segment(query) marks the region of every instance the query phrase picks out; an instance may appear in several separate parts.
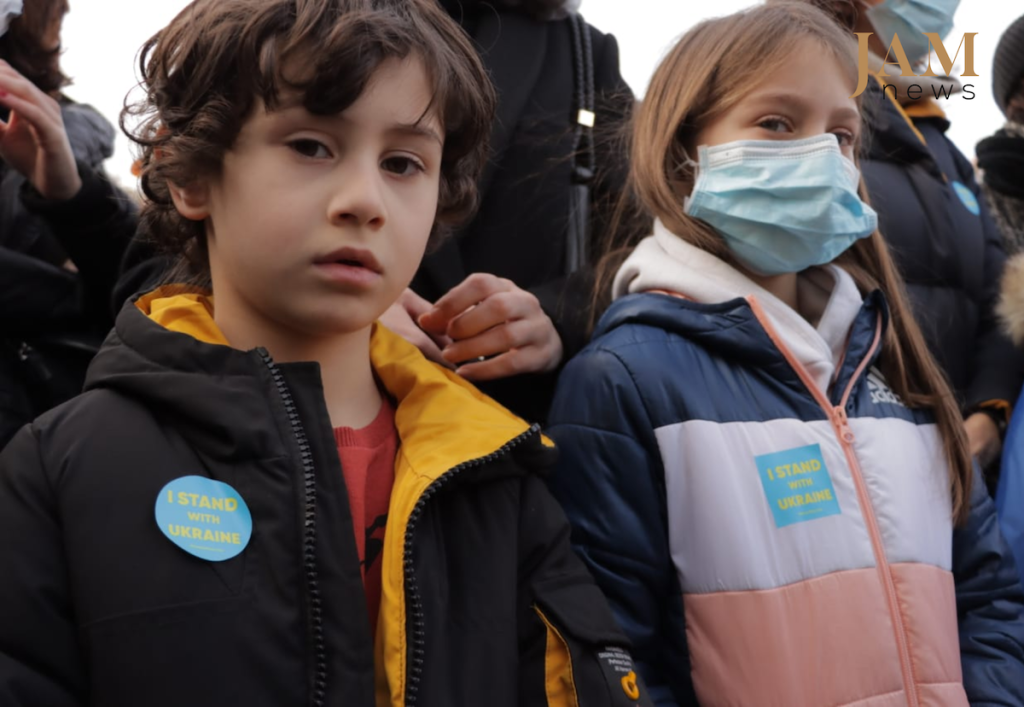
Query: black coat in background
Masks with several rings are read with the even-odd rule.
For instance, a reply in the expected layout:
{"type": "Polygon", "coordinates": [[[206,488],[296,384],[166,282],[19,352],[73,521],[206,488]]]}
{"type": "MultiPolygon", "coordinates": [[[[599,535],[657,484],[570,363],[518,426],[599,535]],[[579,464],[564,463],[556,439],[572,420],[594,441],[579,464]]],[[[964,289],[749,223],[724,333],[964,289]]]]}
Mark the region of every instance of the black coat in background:
{"type": "Polygon", "coordinates": [[[89,106],[66,102],[61,105],[64,122],[82,181],[82,188],[74,198],[59,203],[44,199],[20,174],[0,162],[0,450],[19,428],[50,408],[81,392],[87,366],[114,322],[109,303],[125,248],[136,227],[136,207],[102,172],[101,163],[113,153],[114,128],[89,106]],[[70,259],[78,271],[63,266],[70,259]]]}
{"type": "MultiPolygon", "coordinates": [[[[520,12],[452,0],[442,2],[472,37],[499,95],[498,113],[491,135],[491,156],[480,183],[481,205],[472,221],[427,257],[412,283],[412,289],[429,301],[435,301],[474,272],[489,273],[508,279],[537,296],[562,338],[565,362],[585,345],[586,309],[590,305],[591,279],[584,273],[565,279],[568,220],[574,145],[576,79],[570,19],[542,21],[520,12]]],[[[597,118],[595,127],[597,178],[591,189],[592,215],[591,254],[596,253],[616,200],[624,187],[628,166],[616,134],[633,106],[633,95],[620,74],[616,39],[588,26],[592,47],[597,118]]],[[[482,389],[519,414],[533,420],[544,420],[554,390],[555,374],[518,376],[480,385],[482,389]]]]}
{"type": "MultiPolygon", "coordinates": [[[[537,20],[522,12],[455,0],[441,0],[451,15],[471,36],[496,87],[500,99],[491,137],[491,157],[480,182],[481,205],[473,220],[426,257],[410,287],[432,303],[474,272],[489,273],[508,279],[537,296],[563,340],[565,362],[586,344],[586,308],[590,305],[591,279],[584,270],[570,280],[564,277],[574,138],[576,82],[570,19],[537,20]]],[[[595,253],[617,198],[625,185],[627,166],[625,154],[616,149],[618,131],[634,100],[619,71],[616,39],[589,27],[592,44],[597,118],[595,129],[597,178],[591,190],[593,232],[590,253],[595,253]]],[[[556,373],[541,375],[528,374],[480,385],[484,391],[527,420],[543,421],[554,392],[556,373]]],[[[141,233],[129,248],[122,279],[115,293],[115,308],[133,294],[153,288],[170,268],[170,260],[156,257],[141,233]]]]}
{"type": "Polygon", "coordinates": [[[1000,328],[994,311],[1006,257],[998,230],[984,204],[971,165],[944,134],[950,123],[939,116],[912,121],[927,143],[923,144],[899,110],[873,83],[868,99],[875,110],[868,153],[860,163],[873,206],[879,214],[879,225],[906,282],[913,310],[931,350],[950,381],[965,414],[988,401],[1016,401],[1024,376],[1020,357],[1000,328]]]}

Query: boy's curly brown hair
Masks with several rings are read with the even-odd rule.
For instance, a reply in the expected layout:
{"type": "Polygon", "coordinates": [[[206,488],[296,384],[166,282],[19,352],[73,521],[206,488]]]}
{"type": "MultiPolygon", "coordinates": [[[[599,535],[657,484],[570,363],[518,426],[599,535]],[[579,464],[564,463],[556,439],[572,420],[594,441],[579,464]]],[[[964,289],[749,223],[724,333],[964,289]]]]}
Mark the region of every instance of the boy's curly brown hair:
{"type": "Polygon", "coordinates": [[[137,166],[146,201],[141,212],[141,231],[162,250],[187,262],[189,275],[205,278],[209,274],[204,223],[187,220],[177,212],[171,198],[171,185],[186,186],[198,179],[218,176],[225,152],[231,149],[246,119],[260,100],[271,111],[298,94],[306,110],[316,115],[337,115],[356,101],[381,63],[390,58],[401,59],[413,55],[423,62],[434,88],[430,110],[436,112],[445,130],[437,215],[431,237],[432,244],[472,213],[477,203],[476,181],[484,165],[496,98],[487,74],[469,39],[433,0],[196,0],[143,46],[139,58],[144,96],[121,113],[121,127],[142,151],[137,166]]]}

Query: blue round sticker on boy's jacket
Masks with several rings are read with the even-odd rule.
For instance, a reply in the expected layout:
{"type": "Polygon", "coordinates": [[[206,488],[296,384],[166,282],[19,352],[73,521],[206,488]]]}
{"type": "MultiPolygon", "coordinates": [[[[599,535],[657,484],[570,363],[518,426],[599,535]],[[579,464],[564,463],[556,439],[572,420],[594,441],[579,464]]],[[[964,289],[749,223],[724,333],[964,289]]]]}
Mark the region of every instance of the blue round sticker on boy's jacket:
{"type": "Polygon", "coordinates": [[[969,188],[959,181],[953,181],[952,186],[954,190],[967,210],[976,216],[980,215],[980,206],[977,197],[969,188]]]}
{"type": "Polygon", "coordinates": [[[155,509],[156,521],[161,531],[174,543],[190,554],[208,561],[223,561],[237,556],[247,545],[252,535],[252,519],[246,503],[230,485],[201,476],[185,476],[172,481],[163,488],[157,498],[155,509]]]}

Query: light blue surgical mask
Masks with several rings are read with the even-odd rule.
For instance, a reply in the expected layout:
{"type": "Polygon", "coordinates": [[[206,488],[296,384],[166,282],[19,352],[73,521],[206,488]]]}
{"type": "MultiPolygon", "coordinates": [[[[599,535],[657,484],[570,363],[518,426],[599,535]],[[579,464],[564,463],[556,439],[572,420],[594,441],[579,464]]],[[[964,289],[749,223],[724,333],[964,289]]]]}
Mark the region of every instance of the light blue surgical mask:
{"type": "Polygon", "coordinates": [[[877,213],[858,196],[859,173],[854,163],[841,153],[836,137],[830,133],[811,138],[788,141],[766,140],[744,140],[713,146],[700,146],[696,180],[692,193],[684,202],[684,212],[707,223],[720,233],[732,253],[741,264],[755,273],[768,276],[801,271],[809,267],[831,262],[861,238],[868,236],[877,229],[877,213]]]}
{"type": "Polygon", "coordinates": [[[867,9],[867,16],[881,41],[887,48],[891,46],[894,34],[898,35],[909,60],[915,62],[927,57],[930,52],[929,40],[924,33],[938,33],[940,38],[945,39],[953,28],[953,17],[961,0],[884,0],[883,2],[867,9]]]}

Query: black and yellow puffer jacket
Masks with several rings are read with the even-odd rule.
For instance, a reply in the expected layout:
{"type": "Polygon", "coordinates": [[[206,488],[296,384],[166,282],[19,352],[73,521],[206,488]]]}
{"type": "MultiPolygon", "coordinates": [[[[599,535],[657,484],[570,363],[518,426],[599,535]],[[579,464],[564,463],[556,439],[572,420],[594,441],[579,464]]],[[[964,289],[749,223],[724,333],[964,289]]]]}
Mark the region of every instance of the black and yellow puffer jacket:
{"type": "Polygon", "coordinates": [[[506,705],[649,705],[633,673],[624,638],[590,576],[569,548],[567,522],[536,472],[549,464],[554,451],[541,434],[450,373],[426,361],[416,349],[378,325],[373,334],[371,356],[376,373],[396,403],[396,424],[401,442],[382,558],[383,591],[375,644],[367,614],[349,507],[316,363],[276,364],[264,350],[232,350],[212,322],[209,299],[164,289],[127,304],[89,374],[85,393],[20,430],[0,460],[0,705],[196,707],[208,706],[491,707],[506,705]],[[163,486],[188,474],[209,477],[237,489],[252,515],[252,538],[240,555],[222,562],[201,561],[173,544],[156,525],[154,507],[163,486]]]}

